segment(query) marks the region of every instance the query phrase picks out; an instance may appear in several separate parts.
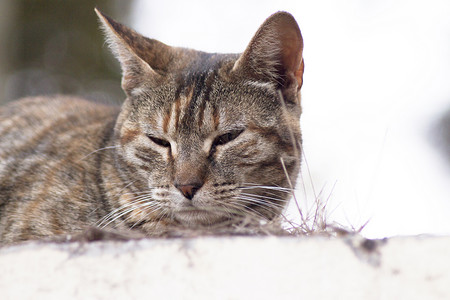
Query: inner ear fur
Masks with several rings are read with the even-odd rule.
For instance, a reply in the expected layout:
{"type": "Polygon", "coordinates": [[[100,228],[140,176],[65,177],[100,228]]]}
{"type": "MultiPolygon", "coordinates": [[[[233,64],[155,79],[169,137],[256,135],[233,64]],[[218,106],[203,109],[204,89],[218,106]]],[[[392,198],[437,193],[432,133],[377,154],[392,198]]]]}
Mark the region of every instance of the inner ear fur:
{"type": "Polygon", "coordinates": [[[258,81],[275,83],[279,89],[291,89],[300,90],[303,82],[303,77],[304,65],[302,56],[303,48],[303,39],[298,25],[293,16],[286,12],[277,12],[268,18],[260,27],[243,53],[236,62],[232,70],[241,75],[258,81]]]}
{"type": "Polygon", "coordinates": [[[128,94],[144,83],[159,82],[167,73],[174,56],[172,47],[153,39],[146,38],[135,31],[105,15],[97,9],[95,9],[100,21],[108,43],[114,54],[119,61],[121,66],[123,75],[122,84],[124,91],[128,94]]]}

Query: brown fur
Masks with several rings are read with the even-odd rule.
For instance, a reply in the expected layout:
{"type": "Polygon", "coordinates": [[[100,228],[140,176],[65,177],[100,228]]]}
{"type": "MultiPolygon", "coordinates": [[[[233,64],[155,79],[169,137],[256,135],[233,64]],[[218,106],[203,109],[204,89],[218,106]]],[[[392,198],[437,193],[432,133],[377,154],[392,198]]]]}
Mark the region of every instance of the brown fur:
{"type": "Polygon", "coordinates": [[[62,234],[74,234],[92,226],[125,230],[131,228],[151,236],[172,226],[183,228],[214,225],[223,222],[231,225],[246,217],[270,219],[280,214],[290,196],[290,187],[283,166],[294,185],[299,170],[301,137],[299,125],[300,107],[300,90],[303,80],[302,37],[293,16],[283,12],[272,15],[260,28],[243,54],[212,54],[168,46],[158,41],[146,38],[97,11],[111,47],[121,64],[123,72],[122,86],[128,97],[121,107],[104,106],[73,97],[54,96],[23,99],[0,109],[0,243],[4,244],[62,234]]]}

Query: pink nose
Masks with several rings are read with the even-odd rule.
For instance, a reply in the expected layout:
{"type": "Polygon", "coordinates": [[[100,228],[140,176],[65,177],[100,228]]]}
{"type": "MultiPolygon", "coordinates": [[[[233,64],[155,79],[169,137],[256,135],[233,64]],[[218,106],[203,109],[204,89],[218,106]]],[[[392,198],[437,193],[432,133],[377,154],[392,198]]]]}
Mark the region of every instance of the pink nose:
{"type": "Polygon", "coordinates": [[[181,185],[175,184],[175,187],[180,190],[183,195],[188,199],[191,200],[194,196],[197,191],[201,188],[202,184],[191,184],[181,185]]]}

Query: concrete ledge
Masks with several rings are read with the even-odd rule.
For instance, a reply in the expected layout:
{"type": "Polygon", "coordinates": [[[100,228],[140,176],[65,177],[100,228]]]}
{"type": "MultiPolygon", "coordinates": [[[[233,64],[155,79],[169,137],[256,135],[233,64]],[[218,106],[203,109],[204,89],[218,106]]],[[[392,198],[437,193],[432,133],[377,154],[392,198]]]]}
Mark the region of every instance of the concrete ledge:
{"type": "Polygon", "coordinates": [[[127,242],[97,242],[86,244],[49,244],[33,243],[0,249],[0,299],[227,299],[450,299],[450,237],[405,237],[373,242],[358,237],[346,238],[307,237],[303,238],[249,237],[229,237],[225,238],[209,238],[131,241],[127,242]]]}

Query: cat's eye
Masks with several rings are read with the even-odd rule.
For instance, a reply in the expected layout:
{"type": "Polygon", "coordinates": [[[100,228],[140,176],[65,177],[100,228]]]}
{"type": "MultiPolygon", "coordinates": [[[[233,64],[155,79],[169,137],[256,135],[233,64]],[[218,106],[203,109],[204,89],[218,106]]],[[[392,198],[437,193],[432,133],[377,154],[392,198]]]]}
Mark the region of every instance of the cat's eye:
{"type": "Polygon", "coordinates": [[[167,141],[163,139],[157,138],[151,135],[147,135],[147,136],[151,141],[160,146],[168,148],[170,147],[170,142],[167,141]]]}
{"type": "Polygon", "coordinates": [[[223,145],[237,138],[244,130],[235,130],[219,136],[213,141],[213,147],[216,146],[223,145]]]}

